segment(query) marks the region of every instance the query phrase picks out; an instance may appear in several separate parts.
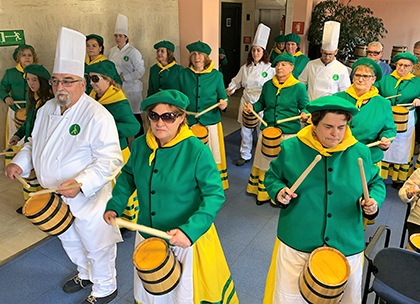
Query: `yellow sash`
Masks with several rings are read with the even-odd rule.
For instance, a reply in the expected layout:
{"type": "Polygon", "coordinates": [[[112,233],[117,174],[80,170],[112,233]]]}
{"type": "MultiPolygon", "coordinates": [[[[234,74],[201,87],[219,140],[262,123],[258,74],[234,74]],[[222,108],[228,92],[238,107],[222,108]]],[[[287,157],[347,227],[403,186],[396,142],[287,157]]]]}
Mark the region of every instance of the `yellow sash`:
{"type": "Polygon", "coordinates": [[[397,79],[398,80],[394,88],[394,89],[397,88],[401,81],[406,80],[410,80],[414,77],[416,76],[414,75],[410,72],[406,75],[407,76],[402,77],[398,75],[396,70],[394,70],[390,75],[397,79]]]}
{"type": "Polygon", "coordinates": [[[282,88],[290,87],[298,83],[299,83],[299,81],[295,79],[293,75],[291,74],[290,74],[287,80],[282,84],[280,84],[277,78],[277,76],[274,76],[272,79],[273,85],[277,87],[278,89],[276,95],[277,96],[282,88]]]}
{"type": "Polygon", "coordinates": [[[352,84],[345,92],[351,96],[352,97],[356,99],[356,107],[360,109],[363,103],[363,100],[369,99],[378,95],[379,95],[379,92],[377,88],[373,86],[371,88],[368,92],[359,97],[358,97],[354,88],[354,84],[352,84]]]}
{"type": "Polygon", "coordinates": [[[214,64],[212,60],[209,66],[206,70],[202,71],[198,71],[194,70],[193,66],[189,67],[194,73],[198,74],[202,74],[209,73],[214,69],[214,64]]]}
{"type": "Polygon", "coordinates": [[[277,46],[272,50],[278,54],[282,54],[283,52],[277,48],[277,46]]]}
{"type": "Polygon", "coordinates": [[[158,60],[157,63],[158,67],[162,70],[159,71],[159,75],[162,71],[167,70],[171,67],[175,65],[176,65],[176,61],[170,62],[172,63],[165,65],[167,66],[162,66],[160,62],[158,60]]]}
{"type": "Polygon", "coordinates": [[[305,55],[301,52],[299,51],[297,52],[292,56],[297,57],[301,55],[305,55]]]}
{"type": "Polygon", "coordinates": [[[25,79],[26,78],[26,74],[25,74],[23,69],[20,63],[18,63],[15,68],[20,72],[23,73],[23,78],[25,79]]]}
{"type": "MultiPolygon", "coordinates": [[[[123,92],[115,86],[111,85],[107,90],[103,96],[98,100],[99,103],[103,105],[110,104],[118,102],[122,100],[126,100],[127,99],[123,92]]],[[[93,98],[94,99],[96,99],[97,92],[93,90],[92,90],[89,96],[93,98]]]]}
{"type": "Polygon", "coordinates": [[[85,63],[88,65],[93,65],[91,64],[97,63],[102,61],[107,60],[107,58],[101,54],[97,56],[94,60],[90,61],[90,58],[87,54],[85,58],[85,63]]]}

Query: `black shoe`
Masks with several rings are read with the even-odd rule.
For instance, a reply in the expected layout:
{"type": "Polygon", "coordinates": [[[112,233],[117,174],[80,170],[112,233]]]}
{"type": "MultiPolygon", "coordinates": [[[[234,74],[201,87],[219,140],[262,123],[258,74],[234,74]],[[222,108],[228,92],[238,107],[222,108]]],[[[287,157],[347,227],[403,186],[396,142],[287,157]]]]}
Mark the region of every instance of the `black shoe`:
{"type": "Polygon", "coordinates": [[[280,208],[278,205],[274,204],[271,202],[270,201],[270,206],[274,208],[280,208]]]}
{"type": "Polygon", "coordinates": [[[266,203],[268,203],[272,200],[271,199],[267,199],[269,200],[261,201],[257,200],[256,203],[258,206],[262,205],[266,203]]]}
{"type": "Polygon", "coordinates": [[[78,275],[76,275],[64,284],[63,289],[64,292],[69,293],[74,293],[91,286],[93,283],[89,280],[83,280],[78,277],[78,275]]]}
{"type": "Polygon", "coordinates": [[[115,299],[118,293],[118,292],[116,289],[114,292],[107,296],[103,297],[95,297],[91,295],[90,294],[86,300],[81,303],[83,304],[103,304],[111,302],[114,298],[115,299]]]}
{"type": "Polygon", "coordinates": [[[394,188],[398,190],[405,184],[402,182],[397,182],[393,181],[392,186],[394,188]]]}
{"type": "Polygon", "coordinates": [[[22,211],[23,207],[18,207],[20,208],[16,209],[16,211],[18,214],[22,214],[22,211]]]}
{"type": "Polygon", "coordinates": [[[246,163],[250,162],[250,159],[246,160],[241,157],[241,158],[236,161],[236,166],[242,166],[246,163]]]}

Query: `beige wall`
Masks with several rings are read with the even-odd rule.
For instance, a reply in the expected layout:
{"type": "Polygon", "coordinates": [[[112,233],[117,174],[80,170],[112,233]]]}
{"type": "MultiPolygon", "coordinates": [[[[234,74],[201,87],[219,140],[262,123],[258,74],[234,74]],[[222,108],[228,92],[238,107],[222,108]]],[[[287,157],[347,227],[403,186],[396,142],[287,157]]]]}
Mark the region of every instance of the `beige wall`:
{"type": "MultiPolygon", "coordinates": [[[[141,52],[145,62],[146,74],[141,78],[144,85],[143,96],[147,90],[149,69],[155,62],[156,55],[152,45],[161,40],[170,40],[179,48],[178,5],[178,0],[143,0],[121,1],[117,5],[115,1],[107,0],[86,1],[80,0],[48,1],[38,0],[2,0],[0,8],[1,15],[0,22],[0,30],[24,29],[26,42],[34,46],[43,65],[51,71],[53,66],[57,38],[59,28],[63,26],[79,31],[84,34],[96,33],[104,37],[105,43],[105,56],[115,43],[113,37],[117,13],[127,15],[129,19],[129,33],[130,43],[141,52]]],[[[3,77],[5,70],[16,65],[11,57],[15,46],[0,47],[0,77],[3,77]]],[[[4,150],[4,123],[0,123],[0,150],[4,150]]],[[[4,122],[6,105],[0,101],[0,121],[4,122]]]]}

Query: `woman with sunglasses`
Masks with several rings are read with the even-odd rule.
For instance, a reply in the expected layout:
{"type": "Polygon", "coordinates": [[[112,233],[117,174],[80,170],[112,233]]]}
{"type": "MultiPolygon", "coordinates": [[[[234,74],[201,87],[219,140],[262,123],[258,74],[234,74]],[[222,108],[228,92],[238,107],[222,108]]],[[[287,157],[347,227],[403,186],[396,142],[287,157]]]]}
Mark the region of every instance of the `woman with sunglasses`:
{"type": "MultiPolygon", "coordinates": [[[[129,102],[121,89],[120,85],[116,84],[114,80],[118,75],[112,62],[108,60],[106,60],[87,66],[86,71],[93,89],[89,95],[96,100],[106,108],[111,113],[114,118],[119,135],[120,145],[125,165],[130,156],[130,151],[128,145],[128,138],[136,135],[140,129],[140,125],[131,110],[129,102]]],[[[137,222],[138,204],[136,197],[136,193],[134,193],[126,203],[126,209],[124,213],[125,218],[133,222],[137,222]]]]}
{"type": "MultiPolygon", "coordinates": [[[[238,303],[230,273],[213,222],[225,199],[224,193],[218,170],[210,150],[189,130],[185,110],[191,101],[186,95],[176,90],[169,89],[157,93],[145,99],[142,103],[142,110],[146,112],[151,125],[146,134],[133,141],[131,157],[123,169],[113,190],[113,196],[107,205],[104,219],[109,225],[111,219],[121,216],[125,202],[130,194],[137,189],[140,209],[138,224],[164,231],[170,235],[169,243],[173,252],[182,265],[182,275],[177,287],[165,295],[154,296],[145,291],[140,279],[135,275],[134,292],[136,303],[148,304],[159,303],[171,303],[175,304],[190,303],[238,303]]],[[[136,233],[136,244],[152,236],[142,233],[136,233]]]]}
{"type": "MultiPolygon", "coordinates": [[[[390,98],[392,107],[401,104],[413,104],[409,109],[408,124],[407,131],[402,133],[398,133],[390,148],[386,151],[385,156],[381,164],[381,176],[385,179],[391,176],[393,183],[393,187],[399,189],[407,178],[413,173],[413,157],[415,142],[414,131],[416,118],[415,107],[420,106],[420,79],[411,73],[413,67],[418,61],[417,57],[409,53],[402,53],[394,56],[392,60],[396,63],[396,70],[389,75],[382,77],[382,79],[374,84],[378,89],[380,94],[384,97],[397,96],[390,98]]],[[[420,162],[417,162],[416,167],[420,167],[420,162]]]]}
{"type": "Polygon", "coordinates": [[[177,64],[174,56],[174,52],[175,48],[174,44],[169,41],[164,40],[157,43],[153,46],[156,50],[157,58],[157,63],[150,68],[149,79],[149,85],[147,93],[147,96],[150,96],[162,90],[169,89],[174,89],[176,85],[175,82],[179,74],[183,69],[183,67],[177,64]]]}
{"type": "Polygon", "coordinates": [[[214,67],[214,63],[209,56],[212,50],[208,44],[198,41],[187,45],[187,48],[190,53],[189,60],[189,67],[181,71],[177,83],[177,89],[187,95],[190,101],[187,111],[198,113],[203,111],[216,104],[218,106],[198,117],[191,115],[187,116],[189,125],[201,124],[207,128],[209,141],[208,142],[211,151],[218,168],[223,185],[224,190],[229,189],[224,139],[220,111],[226,109],[228,102],[227,95],[224,87],[223,74],[214,67]]]}
{"type": "MultiPolygon", "coordinates": [[[[26,109],[27,113],[25,121],[8,142],[8,144],[15,146],[22,138],[26,144],[31,136],[35,121],[37,111],[50,99],[55,98],[49,81],[51,77],[50,73],[41,65],[35,64],[30,64],[24,68],[24,72],[26,75],[26,81],[28,85],[27,95],[28,97],[28,103],[26,109]]],[[[42,189],[37,180],[34,169],[32,170],[29,177],[25,180],[30,185],[30,189],[23,188],[23,193],[25,201],[29,198],[29,193],[38,191],[42,189]]],[[[22,207],[19,207],[15,212],[22,214],[22,207]]]]}

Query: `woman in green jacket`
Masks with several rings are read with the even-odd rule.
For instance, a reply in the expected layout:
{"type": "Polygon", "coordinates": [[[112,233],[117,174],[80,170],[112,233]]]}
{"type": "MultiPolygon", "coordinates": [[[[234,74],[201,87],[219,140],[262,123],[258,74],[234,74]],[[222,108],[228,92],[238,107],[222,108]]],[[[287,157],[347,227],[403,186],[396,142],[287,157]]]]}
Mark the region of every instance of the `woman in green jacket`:
{"type": "MultiPolygon", "coordinates": [[[[137,223],[167,232],[171,236],[169,240],[170,248],[182,265],[182,274],[177,288],[163,295],[158,295],[159,303],[195,303],[238,303],[234,285],[213,222],[225,199],[222,183],[210,149],[197,139],[188,127],[185,110],[190,101],[186,95],[178,91],[169,89],[157,93],[144,100],[141,105],[150,120],[150,127],[146,134],[133,141],[131,157],[123,169],[113,190],[113,196],[107,205],[104,219],[109,225],[111,219],[121,215],[127,199],[134,190],[138,191],[140,209],[137,223]]],[[[155,296],[145,291],[139,278],[135,276],[134,292],[136,303],[149,304],[154,302],[155,296]]],[[[136,244],[151,236],[143,233],[136,233],[136,244]]]]}
{"type": "Polygon", "coordinates": [[[189,67],[181,71],[178,80],[176,88],[188,96],[190,103],[186,111],[197,113],[201,112],[217,103],[217,107],[197,117],[193,115],[187,115],[189,127],[195,124],[199,124],[206,127],[208,131],[208,143],[213,155],[215,161],[219,169],[220,176],[225,190],[229,188],[228,181],[227,168],[223,133],[220,110],[225,110],[229,102],[225,91],[222,73],[215,68],[213,62],[209,57],[211,50],[210,46],[203,42],[197,41],[186,46],[190,53],[189,62],[189,67]]]}
{"type": "Polygon", "coordinates": [[[174,89],[176,86],[176,82],[179,74],[183,69],[183,67],[177,64],[174,55],[175,48],[174,44],[169,41],[164,40],[157,43],[153,46],[156,50],[157,58],[157,63],[150,68],[149,77],[149,84],[147,94],[148,97],[162,90],[169,89],[174,89]]]}
{"type": "Polygon", "coordinates": [[[395,125],[390,101],[379,95],[379,90],[372,84],[382,79],[382,68],[373,59],[365,57],[357,60],[352,66],[353,84],[345,91],[333,94],[347,100],[356,106],[360,110],[357,116],[355,116],[349,124],[353,135],[359,141],[365,144],[369,144],[378,141],[383,142],[377,146],[371,147],[372,157],[372,161],[379,166],[384,156],[384,152],[390,147],[391,143],[387,138],[395,137],[397,133],[395,125]]]}
{"type": "MultiPolygon", "coordinates": [[[[17,130],[18,129],[14,123],[15,113],[19,108],[25,108],[27,100],[27,91],[28,87],[24,77],[24,73],[23,69],[27,66],[33,63],[38,63],[38,59],[35,50],[31,45],[24,44],[19,46],[14,50],[13,57],[14,61],[17,63],[16,67],[7,69],[3,78],[0,84],[0,97],[9,107],[6,122],[6,145],[17,130]]],[[[23,140],[12,147],[12,151],[18,151],[22,148],[23,140]]],[[[6,155],[6,166],[11,160],[12,156],[6,155]]]]}
{"type": "Polygon", "coordinates": [[[278,55],[284,53],[285,51],[286,36],[284,35],[279,35],[275,37],[275,46],[272,50],[270,56],[270,62],[273,62],[278,55]]]}
{"type": "MultiPolygon", "coordinates": [[[[390,148],[385,152],[385,156],[381,164],[381,176],[385,179],[391,176],[394,188],[400,188],[405,180],[413,173],[413,157],[415,138],[414,133],[416,117],[414,107],[420,106],[420,78],[416,77],[410,72],[414,66],[418,61],[417,57],[409,53],[402,53],[394,56],[393,60],[396,64],[396,70],[389,75],[384,76],[382,79],[374,84],[378,89],[380,94],[384,97],[399,96],[390,98],[392,107],[397,105],[411,103],[413,107],[409,108],[408,125],[407,131],[402,133],[398,133],[390,148]]],[[[420,166],[419,162],[416,167],[420,166]]]]}
{"type": "MultiPolygon", "coordinates": [[[[92,89],[90,96],[96,100],[106,108],[113,116],[116,124],[120,142],[120,146],[125,164],[128,160],[130,156],[130,151],[128,145],[128,138],[136,135],[140,129],[140,124],[132,113],[130,105],[120,86],[113,80],[118,75],[114,63],[108,60],[106,60],[87,66],[85,71],[88,75],[92,89]]],[[[132,194],[126,205],[126,209],[123,216],[127,219],[133,222],[137,221],[138,210],[137,193],[130,193],[132,194]]]]}
{"type": "Polygon", "coordinates": [[[363,267],[363,252],[365,245],[364,229],[362,217],[375,218],[386,195],[385,186],[379,174],[379,168],[373,164],[369,148],[354,138],[348,125],[354,115],[360,111],[349,102],[336,96],[325,96],[310,102],[307,106],[307,110],[312,113],[311,119],[313,123],[300,131],[296,137],[281,142],[281,149],[278,156],[271,164],[266,174],[265,185],[270,196],[282,210],[278,219],[277,236],[270,268],[267,279],[264,304],[273,303],[298,304],[306,302],[300,293],[298,285],[299,277],[311,253],[319,247],[328,246],[339,250],[348,260],[350,267],[350,273],[341,303],[348,304],[361,303],[361,287],[363,267]],[[368,201],[362,200],[363,190],[358,163],[359,158],[363,159],[363,164],[370,197],[368,201]],[[320,155],[321,159],[313,168],[293,194],[290,189],[313,160],[320,155]]]}
{"type": "Polygon", "coordinates": [[[286,35],[285,39],[286,41],[286,45],[285,49],[287,53],[289,53],[295,57],[295,67],[293,71],[293,75],[297,80],[302,72],[306,66],[310,59],[301,52],[300,51],[300,47],[301,39],[299,35],[294,33],[293,33],[286,35]]]}
{"type": "MultiPolygon", "coordinates": [[[[244,110],[248,112],[252,109],[257,113],[264,111],[263,117],[268,126],[261,124],[262,131],[268,127],[275,127],[281,129],[282,133],[282,140],[295,136],[301,128],[301,123],[307,120],[307,114],[303,111],[309,101],[305,85],[299,82],[292,74],[294,67],[295,59],[290,53],[284,53],[277,56],[271,66],[275,68],[276,74],[271,81],[267,81],[264,85],[259,99],[256,103],[245,105],[244,110]],[[277,121],[292,117],[301,115],[300,121],[294,120],[278,124],[277,121]]],[[[264,155],[261,150],[263,134],[260,133],[255,152],[254,162],[252,168],[246,192],[257,196],[257,205],[271,202],[271,206],[277,207],[268,195],[264,183],[265,172],[269,169],[270,162],[275,158],[264,155]]]]}

